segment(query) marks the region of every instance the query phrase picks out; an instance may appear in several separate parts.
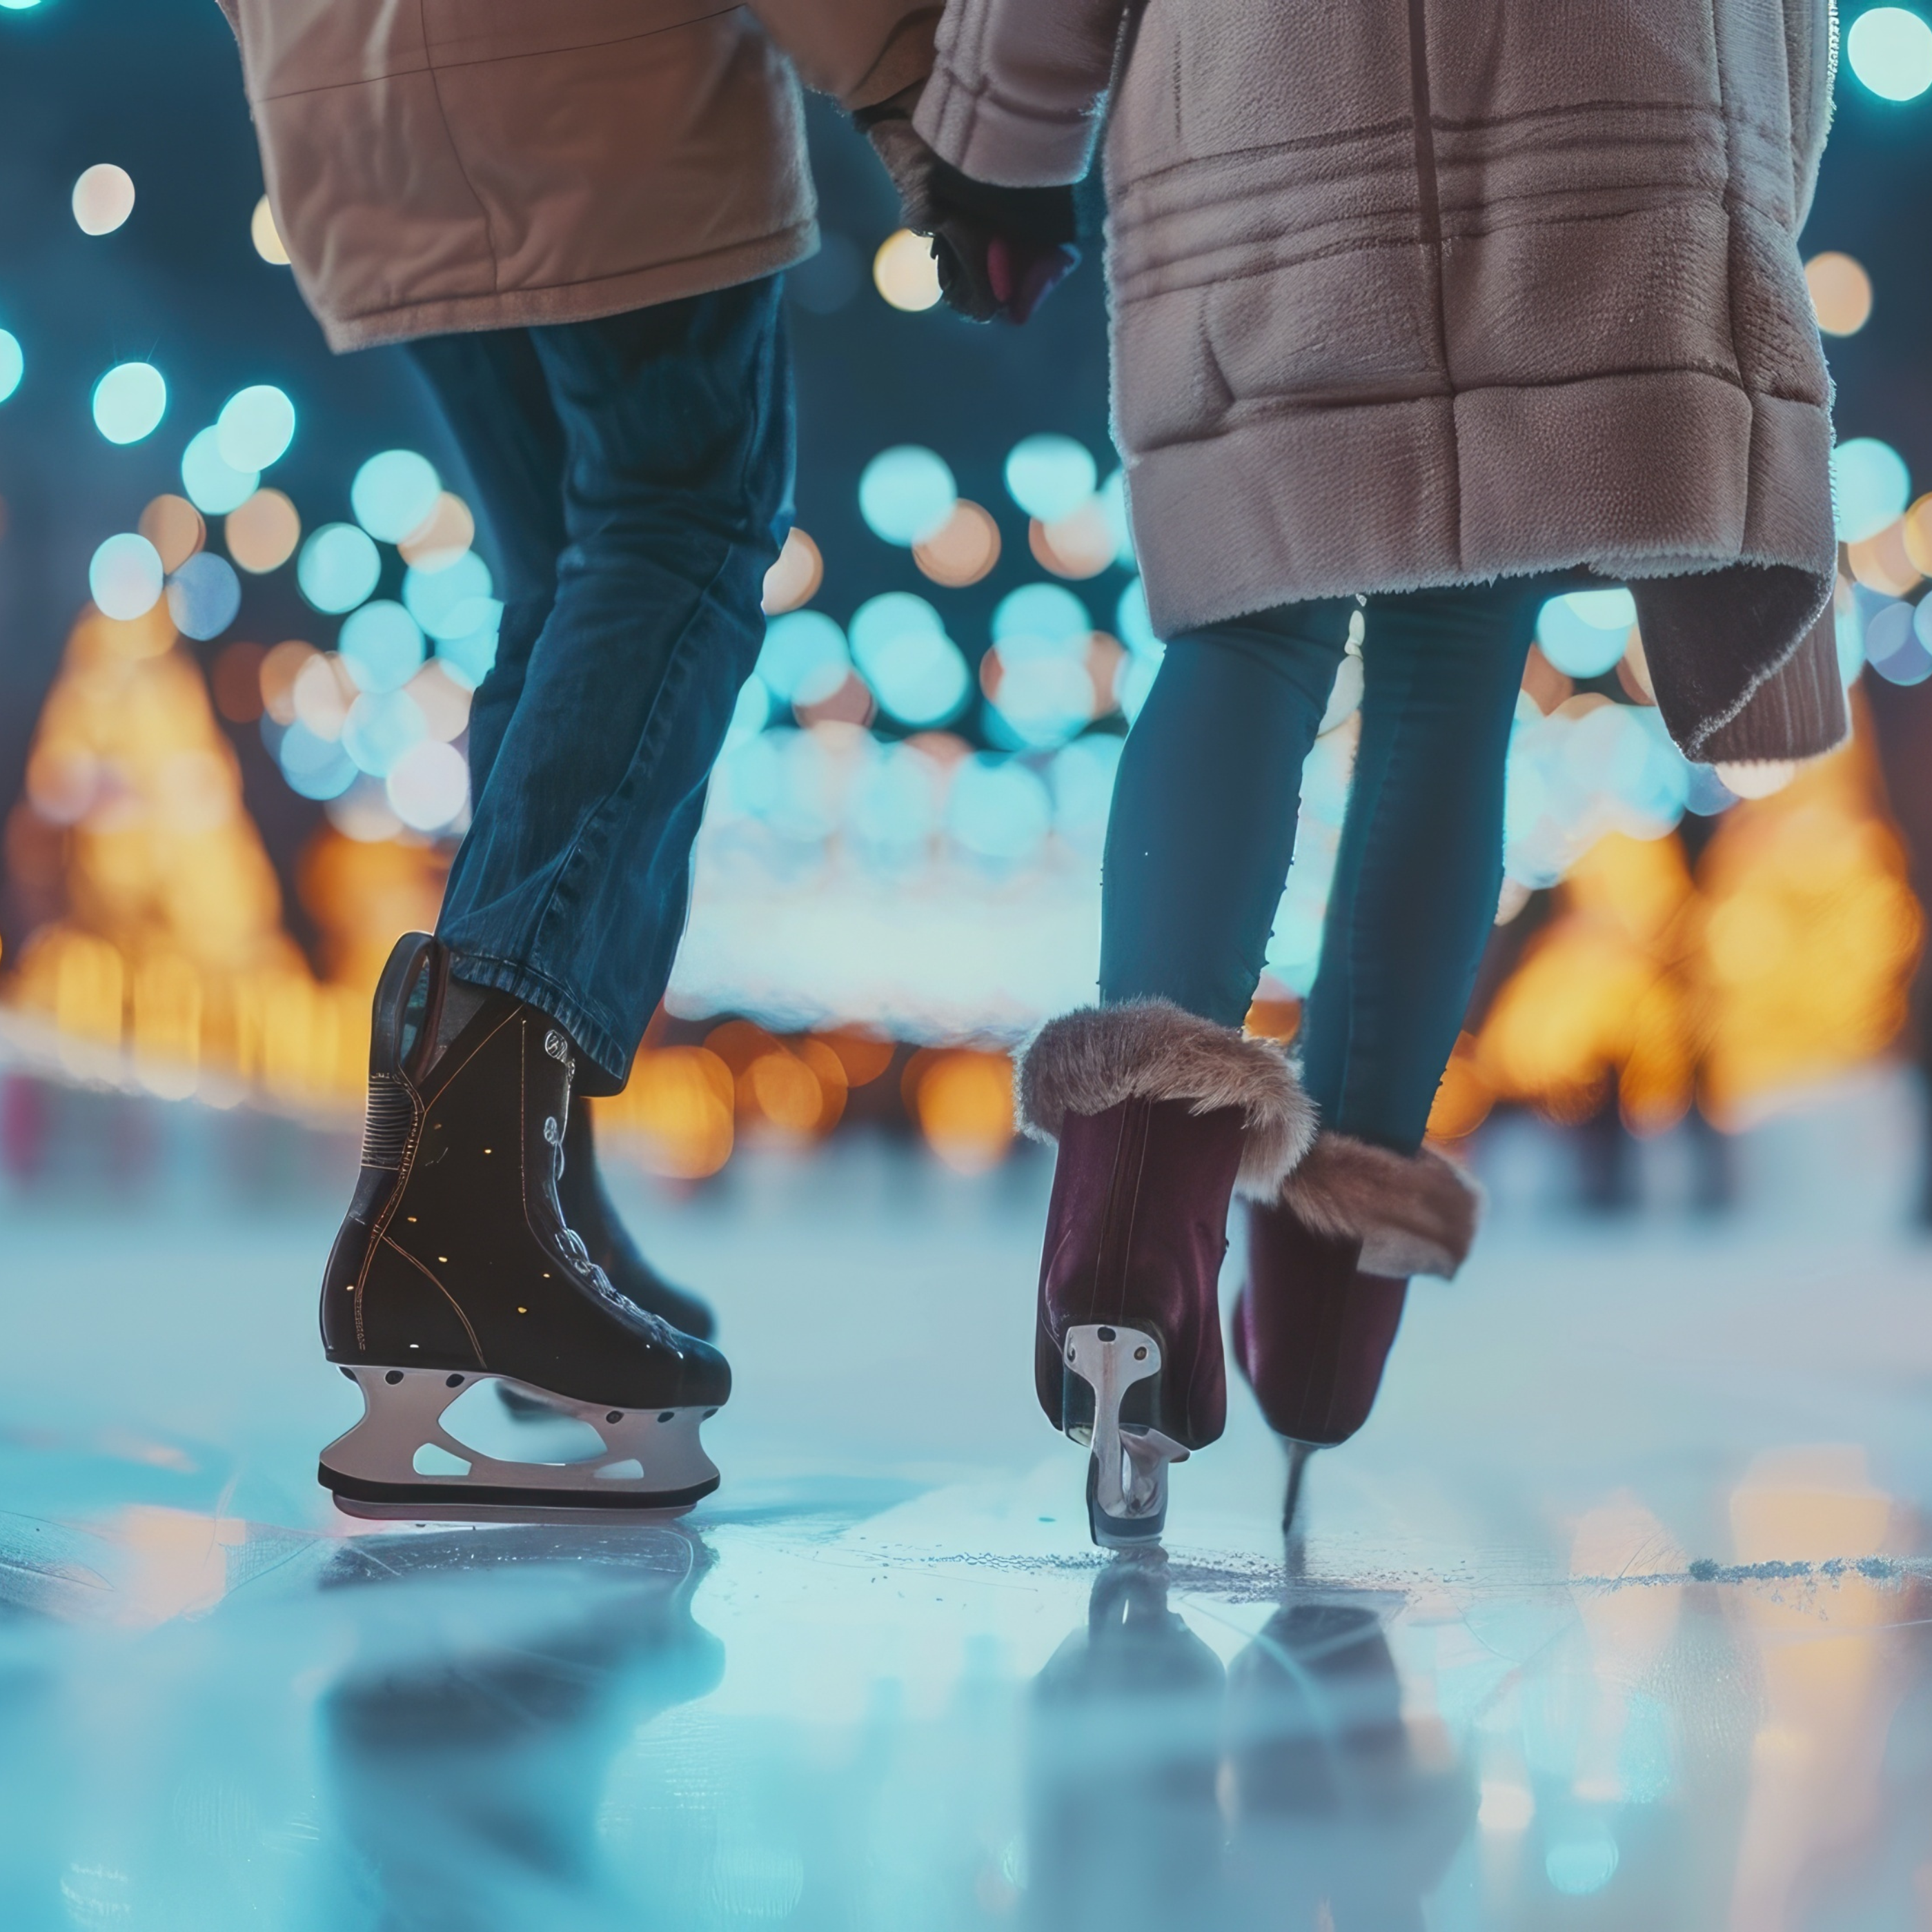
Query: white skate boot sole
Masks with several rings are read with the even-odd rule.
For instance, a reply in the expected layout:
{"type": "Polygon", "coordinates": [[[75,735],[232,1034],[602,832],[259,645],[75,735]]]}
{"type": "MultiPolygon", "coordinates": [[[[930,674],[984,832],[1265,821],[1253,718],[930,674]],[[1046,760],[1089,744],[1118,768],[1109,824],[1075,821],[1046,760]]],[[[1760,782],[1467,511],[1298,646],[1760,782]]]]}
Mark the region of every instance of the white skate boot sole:
{"type": "Polygon", "coordinates": [[[629,1411],[579,1402],[513,1378],[484,1372],[360,1366],[344,1370],[362,1390],[365,1408],[362,1419],[322,1451],[317,1477],[346,1514],[378,1520],[550,1522],[662,1516],[687,1510],[719,1486],[720,1474],[700,1442],[700,1424],[716,1413],[716,1407],[629,1411]],[[602,1454],[573,1462],[514,1462],[489,1456],[450,1435],[442,1424],[445,1411],[478,1382],[496,1382],[595,1430],[604,1444],[602,1454]],[[415,1459],[428,1446],[466,1466],[460,1473],[424,1474],[415,1459]]]}

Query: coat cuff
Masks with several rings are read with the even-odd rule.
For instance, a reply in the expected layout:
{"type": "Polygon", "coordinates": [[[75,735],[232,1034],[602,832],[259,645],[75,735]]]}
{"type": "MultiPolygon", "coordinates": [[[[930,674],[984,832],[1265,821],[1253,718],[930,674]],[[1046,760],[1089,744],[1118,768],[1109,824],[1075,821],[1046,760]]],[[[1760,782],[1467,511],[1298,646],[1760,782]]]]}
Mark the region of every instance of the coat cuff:
{"type": "Polygon", "coordinates": [[[898,23],[876,63],[842,103],[848,112],[876,106],[926,80],[934,68],[935,35],[941,14],[938,8],[910,14],[898,23]]]}
{"type": "Polygon", "coordinates": [[[982,84],[976,88],[941,62],[932,71],[914,117],[915,128],[943,159],[974,179],[1006,188],[1069,186],[1081,182],[1088,171],[1098,122],[1094,114],[1036,108],[994,94],[982,84]]]}

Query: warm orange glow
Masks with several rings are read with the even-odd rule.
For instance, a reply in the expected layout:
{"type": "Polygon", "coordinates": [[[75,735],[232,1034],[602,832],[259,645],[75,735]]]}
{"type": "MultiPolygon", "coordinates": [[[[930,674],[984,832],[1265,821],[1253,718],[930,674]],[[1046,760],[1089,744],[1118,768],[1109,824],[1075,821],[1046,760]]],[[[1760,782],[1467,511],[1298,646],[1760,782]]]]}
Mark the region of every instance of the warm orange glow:
{"type": "Polygon", "coordinates": [[[206,526],[199,511],[183,496],[164,494],[153,499],[143,510],[138,525],[140,533],[153,544],[160,559],[164,570],[172,574],[202,547],[206,539],[206,526]]]}
{"type": "Polygon", "coordinates": [[[920,1125],[932,1150],[944,1163],[964,1174],[985,1172],[1004,1159],[1015,1135],[1011,1062],[1007,1054],[963,1049],[941,1050],[924,1060],[913,1100],[920,1125]]]}
{"type": "Polygon", "coordinates": [[[593,1103],[600,1130],[608,1124],[621,1138],[634,1138],[647,1168],[668,1178],[694,1180],[716,1173],[725,1165],[733,1150],[734,1134],[732,1070],[718,1056],[703,1048],[676,1047],[640,1052],[628,1085],[620,1095],[593,1103]]]}
{"type": "Polygon", "coordinates": [[[761,607],[767,615],[780,614],[805,606],[816,593],[824,578],[824,559],[817,544],[802,529],[795,526],[788,533],[779,556],[765,576],[761,607]]]}
{"type": "Polygon", "coordinates": [[[1874,304],[1873,287],[1868,273],[1853,256],[1832,250],[1815,256],[1805,264],[1804,275],[1821,331],[1828,334],[1845,337],[1858,332],[1869,319],[1874,304]]]}
{"type": "Polygon", "coordinates": [[[1105,512],[1097,500],[1090,500],[1074,512],[1049,524],[1032,519],[1029,528],[1029,545],[1036,560],[1048,571],[1066,579],[1081,580],[1097,576],[1114,564],[1115,548],[1114,537],[1105,512]]]}
{"type": "Polygon", "coordinates": [[[1904,596],[1916,587],[1924,574],[1913,554],[1913,544],[1909,540],[1907,519],[1901,518],[1872,537],[1846,546],[1846,556],[1856,580],[1888,596],[1904,596]]]}
{"type": "Polygon", "coordinates": [[[260,489],[225,519],[224,535],[228,552],[238,568],[254,574],[264,574],[280,568],[293,554],[301,536],[301,520],[292,500],[279,490],[260,489]]]}
{"type": "Polygon", "coordinates": [[[996,566],[1002,549],[998,527],[991,514],[978,504],[962,498],[958,501],[946,522],[933,536],[913,546],[914,563],[928,578],[944,587],[963,588],[983,579],[996,566]]]}
{"type": "Polygon", "coordinates": [[[462,498],[446,490],[441,493],[429,517],[400,543],[399,550],[405,563],[431,573],[454,563],[472,545],[476,533],[474,516],[462,498]]]}
{"type": "Polygon", "coordinates": [[[295,688],[297,678],[305,665],[318,655],[314,646],[300,640],[290,640],[279,644],[266,654],[259,667],[259,686],[263,710],[274,722],[286,726],[296,720],[295,688]]]}

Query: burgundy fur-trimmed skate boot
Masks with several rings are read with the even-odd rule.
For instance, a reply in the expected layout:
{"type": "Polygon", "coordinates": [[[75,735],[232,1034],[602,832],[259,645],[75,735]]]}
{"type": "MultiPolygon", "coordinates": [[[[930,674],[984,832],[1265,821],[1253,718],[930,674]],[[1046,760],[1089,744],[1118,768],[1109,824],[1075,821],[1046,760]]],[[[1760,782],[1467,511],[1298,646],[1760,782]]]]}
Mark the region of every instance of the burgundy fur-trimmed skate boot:
{"type": "Polygon", "coordinates": [[[326,1353],[363,1392],[364,1419],[323,1451],[318,1475],[345,1510],[367,1516],[517,1519],[688,1508],[719,1480],[699,1441],[699,1426],[728,1396],[730,1373],[722,1355],[620,1294],[564,1219],[556,1193],[557,1161],[570,1110],[576,1051],[564,1030],[539,1010],[502,993],[470,988],[442,1024],[450,982],[447,952],[426,934],[399,940],[379,985],[373,1016],[369,1103],[360,1178],[325,1275],[320,1321],[326,1353]],[[595,1430],[603,1453],[579,1462],[499,1461],[451,1436],[441,1418],[466,1388],[485,1379],[507,1384],[595,1430]]]}
{"type": "Polygon", "coordinates": [[[1289,1446],[1290,1473],[1283,1526],[1292,1531],[1307,1454],[1347,1441],[1369,1418],[1402,1314],[1412,1275],[1454,1276],[1467,1256],[1480,1213],[1481,1192],[1460,1168],[1427,1149],[1408,1157],[1324,1130],[1271,1202],[1250,1203],[1248,1276],[1234,1312],[1236,1362],[1254,1389],[1268,1421],[1289,1446]]]}
{"type": "Polygon", "coordinates": [[[1093,1540],[1103,1547],[1132,1547],[1158,1540],[1165,1526],[1167,1465],[1218,1438],[1225,1424],[1226,1381],[1216,1288],[1233,1191],[1274,1196],[1314,1136],[1315,1113],[1280,1046],[1198,1018],[1164,1001],[1078,1010],[1048,1023],[1024,1051],[1016,1072],[1019,1119],[1027,1132],[1059,1144],[1039,1290],[1036,1355],[1036,1393],[1048,1420],[1090,1452],[1087,1494],[1093,1540]]]}

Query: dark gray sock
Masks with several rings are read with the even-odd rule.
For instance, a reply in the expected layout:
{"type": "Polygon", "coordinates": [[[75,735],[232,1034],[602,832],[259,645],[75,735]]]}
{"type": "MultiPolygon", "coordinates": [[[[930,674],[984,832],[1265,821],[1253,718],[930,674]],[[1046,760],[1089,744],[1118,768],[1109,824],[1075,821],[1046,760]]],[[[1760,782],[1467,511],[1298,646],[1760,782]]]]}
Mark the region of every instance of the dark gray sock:
{"type": "Polygon", "coordinates": [[[439,1058],[488,1000],[490,990],[458,979],[452,974],[447,981],[436,1036],[436,1053],[439,1058]]]}

